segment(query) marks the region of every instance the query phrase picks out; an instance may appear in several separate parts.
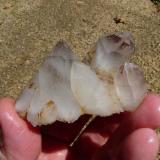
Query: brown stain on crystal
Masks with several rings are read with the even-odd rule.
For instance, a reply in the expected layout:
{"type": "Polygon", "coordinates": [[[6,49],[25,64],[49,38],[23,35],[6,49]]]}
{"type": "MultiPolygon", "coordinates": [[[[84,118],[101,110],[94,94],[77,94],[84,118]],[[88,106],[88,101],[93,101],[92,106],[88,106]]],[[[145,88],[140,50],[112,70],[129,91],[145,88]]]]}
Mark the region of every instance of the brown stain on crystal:
{"type": "Polygon", "coordinates": [[[97,76],[103,81],[111,84],[114,84],[114,80],[112,75],[111,74],[107,74],[104,70],[98,70],[97,68],[96,72],[97,76]]]}
{"type": "Polygon", "coordinates": [[[125,65],[121,65],[119,69],[120,73],[123,74],[124,66],[125,65]]]}
{"type": "Polygon", "coordinates": [[[81,107],[80,108],[80,112],[81,114],[85,114],[86,112],[85,107],[83,106],[81,107]]]}
{"type": "Polygon", "coordinates": [[[37,114],[38,119],[41,119],[43,111],[42,113],[42,111],[37,114]]]}
{"type": "Polygon", "coordinates": [[[55,106],[55,105],[54,101],[50,100],[46,103],[47,107],[49,107],[50,108],[55,106]]]}
{"type": "Polygon", "coordinates": [[[21,111],[23,112],[18,112],[18,115],[20,115],[20,117],[25,118],[27,114],[26,111],[21,111]]]}
{"type": "Polygon", "coordinates": [[[42,109],[41,112],[40,111],[37,115],[38,121],[39,119],[39,123],[43,123],[44,122],[46,118],[45,119],[46,115],[45,113],[49,110],[53,109],[55,106],[55,105],[54,101],[50,100],[49,100],[42,109]]]}

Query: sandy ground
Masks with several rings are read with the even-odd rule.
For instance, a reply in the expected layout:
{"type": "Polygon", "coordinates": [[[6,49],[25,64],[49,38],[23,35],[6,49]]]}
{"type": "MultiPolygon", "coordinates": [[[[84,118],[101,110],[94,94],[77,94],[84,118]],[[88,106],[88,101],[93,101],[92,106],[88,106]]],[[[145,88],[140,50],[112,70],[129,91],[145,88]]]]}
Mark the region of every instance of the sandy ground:
{"type": "Polygon", "coordinates": [[[85,56],[90,52],[94,44],[101,35],[118,31],[130,31],[134,35],[136,47],[136,52],[132,59],[132,60],[140,65],[144,69],[146,78],[150,85],[150,90],[160,93],[160,12],[157,12],[156,8],[150,0],[106,0],[51,0],[0,0],[0,96],[11,96],[16,98],[22,89],[28,82],[43,60],[49,53],[57,42],[58,41],[63,39],[70,45],[73,50],[83,58],[85,56]],[[119,19],[120,23],[115,23],[115,19],[119,19]]]}

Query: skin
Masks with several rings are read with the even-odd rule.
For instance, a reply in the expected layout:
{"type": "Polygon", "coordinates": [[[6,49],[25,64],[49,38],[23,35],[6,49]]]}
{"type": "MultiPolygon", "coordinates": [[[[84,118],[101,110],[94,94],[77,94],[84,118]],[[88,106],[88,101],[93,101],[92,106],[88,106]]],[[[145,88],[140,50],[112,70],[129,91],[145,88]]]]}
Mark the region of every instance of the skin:
{"type": "Polygon", "coordinates": [[[148,94],[142,103],[135,112],[131,113],[125,113],[105,118],[98,118],[91,124],[71,149],[68,145],[71,140],[75,135],[75,131],[85,122],[85,117],[79,120],[74,125],[70,124],[70,130],[65,128],[68,124],[56,124],[52,125],[47,128],[34,128],[28,123],[24,120],[19,117],[14,108],[15,100],[7,98],[2,98],[0,101],[0,126],[2,131],[3,139],[3,145],[0,146],[1,151],[7,160],[21,160],[23,157],[23,160],[81,160],[79,159],[88,160],[102,160],[106,159],[113,160],[154,160],[158,152],[159,144],[159,140],[157,135],[154,130],[155,128],[160,127],[160,96],[153,94],[148,94]]]}

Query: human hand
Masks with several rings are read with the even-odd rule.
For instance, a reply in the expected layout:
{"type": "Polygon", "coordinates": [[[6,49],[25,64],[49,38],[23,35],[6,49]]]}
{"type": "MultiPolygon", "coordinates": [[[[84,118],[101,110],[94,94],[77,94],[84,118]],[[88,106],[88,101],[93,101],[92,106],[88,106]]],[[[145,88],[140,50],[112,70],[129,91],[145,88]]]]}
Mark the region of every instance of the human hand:
{"type": "Polygon", "coordinates": [[[80,138],[71,149],[68,144],[75,135],[80,128],[88,117],[84,116],[79,120],[73,124],[63,124],[58,122],[50,126],[42,127],[41,129],[32,127],[29,123],[19,117],[15,111],[14,107],[14,103],[15,103],[12,99],[4,98],[0,100],[0,126],[2,130],[3,140],[3,145],[1,146],[1,150],[7,160],[77,160],[81,159],[86,160],[102,160],[106,159],[113,160],[154,160],[158,151],[159,145],[159,140],[156,134],[153,129],[160,127],[160,97],[157,95],[151,94],[147,95],[143,102],[137,110],[133,113],[124,113],[105,118],[96,118],[93,123],[89,126],[80,138]]]}

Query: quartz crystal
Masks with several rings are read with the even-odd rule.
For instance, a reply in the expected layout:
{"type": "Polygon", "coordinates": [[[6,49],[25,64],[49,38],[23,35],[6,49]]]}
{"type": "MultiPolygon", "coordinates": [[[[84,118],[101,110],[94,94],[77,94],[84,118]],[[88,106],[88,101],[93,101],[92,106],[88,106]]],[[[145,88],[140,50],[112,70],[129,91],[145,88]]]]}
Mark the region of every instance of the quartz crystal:
{"type": "Polygon", "coordinates": [[[102,37],[98,40],[92,61],[89,65],[81,62],[80,60],[65,43],[59,42],[55,47],[52,53],[48,56],[31,82],[23,91],[16,102],[16,110],[22,117],[26,117],[29,122],[34,126],[46,125],[59,121],[71,123],[77,120],[81,115],[86,114],[97,116],[107,116],[125,111],[134,111],[142,101],[147,92],[147,86],[144,78],[143,73],[139,67],[133,63],[129,63],[129,59],[134,51],[134,45],[132,35],[128,32],[122,32],[102,37]]]}

